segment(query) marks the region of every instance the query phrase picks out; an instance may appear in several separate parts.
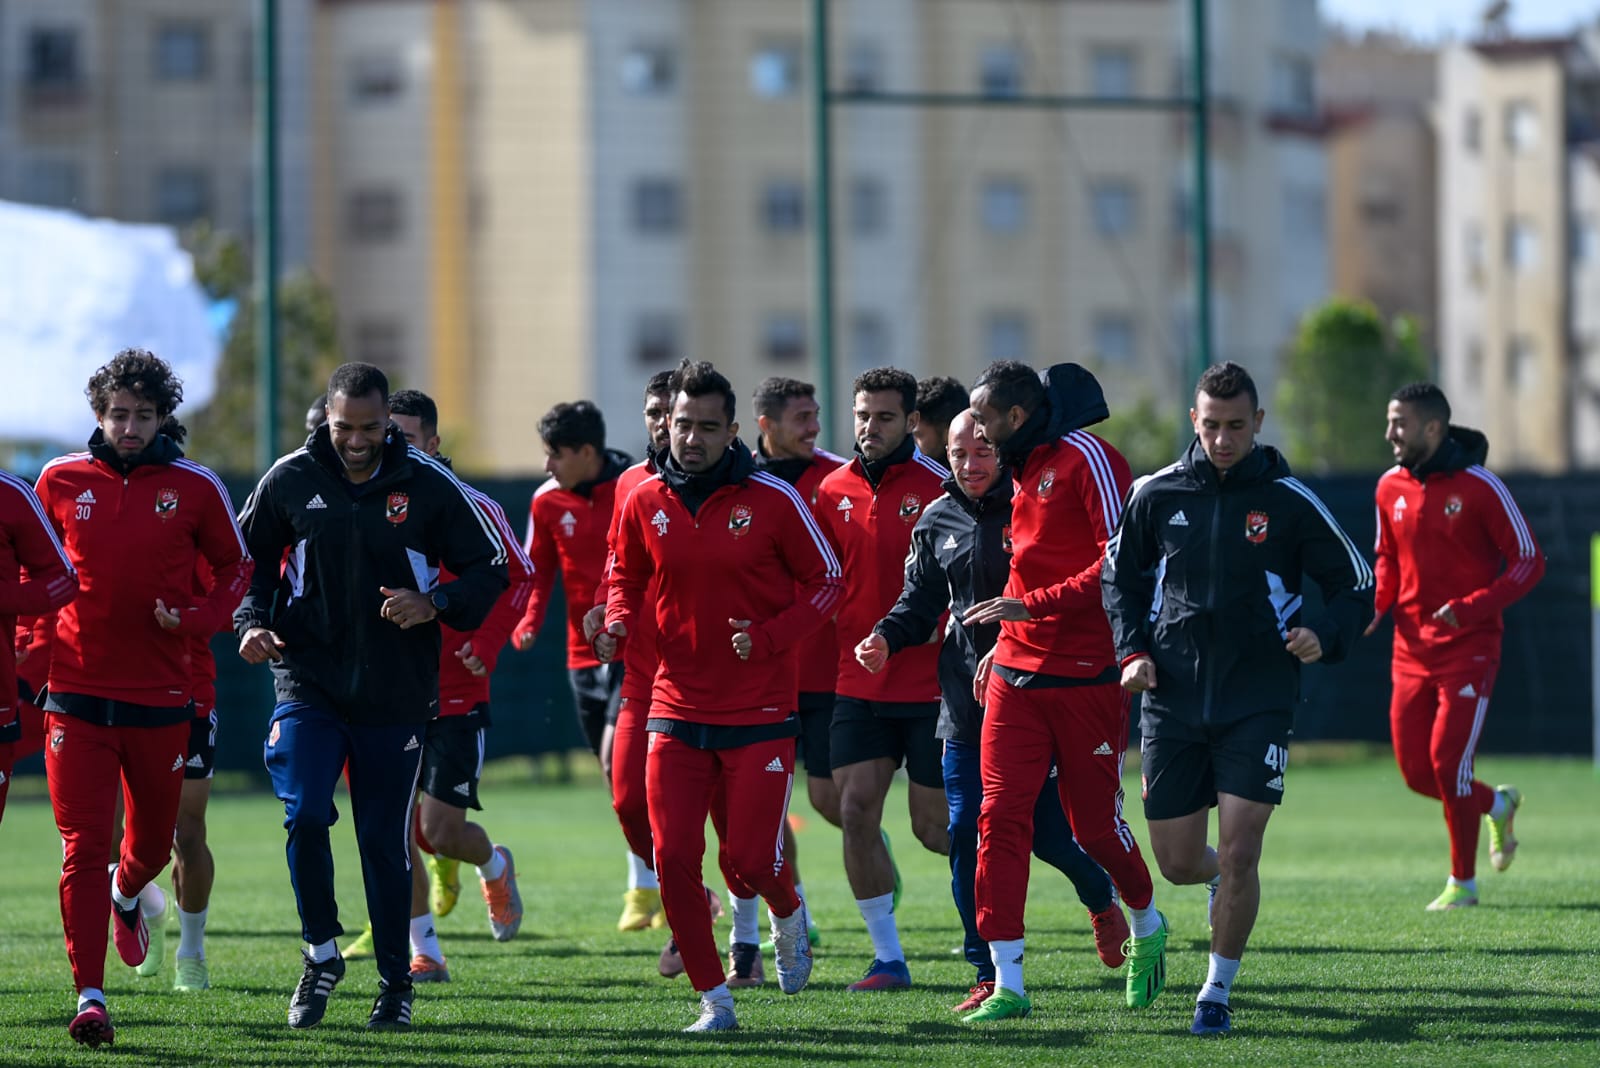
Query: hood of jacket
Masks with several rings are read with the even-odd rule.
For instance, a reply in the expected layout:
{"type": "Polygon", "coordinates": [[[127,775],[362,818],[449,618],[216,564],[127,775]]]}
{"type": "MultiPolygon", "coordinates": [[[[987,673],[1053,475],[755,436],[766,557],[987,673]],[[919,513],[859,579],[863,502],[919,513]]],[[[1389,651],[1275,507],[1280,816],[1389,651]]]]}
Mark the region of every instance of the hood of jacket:
{"type": "Polygon", "coordinates": [[[593,479],[581,482],[574,487],[573,491],[584,497],[590,497],[597,486],[614,480],[633,463],[631,456],[619,450],[608,449],[602,454],[603,464],[600,474],[593,479]]]}
{"type": "Polygon", "coordinates": [[[1040,373],[1039,377],[1045,389],[1045,400],[999,450],[1001,461],[1019,471],[1034,448],[1057,440],[1072,431],[1104,421],[1110,414],[1101,385],[1090,371],[1078,364],[1069,362],[1051,366],[1040,373]]]}
{"type": "Polygon", "coordinates": [[[1471,466],[1484,464],[1487,458],[1488,446],[1487,437],[1480,431],[1451,424],[1448,428],[1447,436],[1428,459],[1415,467],[1407,469],[1413,477],[1420,481],[1432,474],[1463,470],[1471,466]]]}
{"type": "Polygon", "coordinates": [[[105,439],[103,431],[97,427],[88,440],[88,450],[94,458],[124,475],[135,467],[152,464],[169,464],[185,455],[176,441],[164,434],[158,433],[149,446],[125,459],[105,439]]]}
{"type": "Polygon", "coordinates": [[[756,469],[752,454],[739,438],[735,437],[721,458],[707,472],[691,473],[683,469],[671,455],[670,446],[661,450],[654,457],[655,466],[665,485],[685,500],[692,512],[718,489],[747,479],[756,469]]]}
{"type": "Polygon", "coordinates": [[[1291,472],[1287,461],[1275,447],[1257,443],[1250,452],[1226,471],[1226,479],[1219,477],[1219,472],[1208,458],[1198,437],[1192,440],[1179,461],[1180,467],[1194,480],[1205,486],[1216,487],[1224,483],[1231,486],[1256,484],[1289,476],[1291,472]]]}

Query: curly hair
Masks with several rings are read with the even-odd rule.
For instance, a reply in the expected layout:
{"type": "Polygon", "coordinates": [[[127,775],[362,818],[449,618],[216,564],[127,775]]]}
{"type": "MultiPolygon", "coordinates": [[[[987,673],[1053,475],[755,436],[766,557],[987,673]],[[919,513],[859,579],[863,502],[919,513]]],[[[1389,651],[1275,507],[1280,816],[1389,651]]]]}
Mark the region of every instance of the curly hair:
{"type": "Polygon", "coordinates": [[[126,391],[155,405],[158,416],[163,419],[177,410],[183,399],[183,385],[168,363],[146,350],[130,348],[121,351],[109,362],[96,370],[89,380],[85,393],[97,417],[103,417],[110,408],[112,395],[120,391],[126,391]]]}
{"type": "Polygon", "coordinates": [[[901,395],[903,412],[908,415],[917,410],[918,383],[914,376],[899,368],[881,367],[866,371],[855,379],[851,389],[853,394],[895,391],[901,395]]]}
{"type": "Polygon", "coordinates": [[[936,376],[918,382],[917,409],[922,420],[941,426],[947,426],[959,413],[970,408],[970,397],[967,390],[959,380],[946,376],[936,376]]]}

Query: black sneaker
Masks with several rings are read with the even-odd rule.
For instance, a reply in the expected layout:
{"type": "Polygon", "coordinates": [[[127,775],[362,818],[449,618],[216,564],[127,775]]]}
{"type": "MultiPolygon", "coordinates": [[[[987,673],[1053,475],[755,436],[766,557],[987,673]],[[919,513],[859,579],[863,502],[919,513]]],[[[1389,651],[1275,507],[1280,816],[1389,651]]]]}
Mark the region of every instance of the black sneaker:
{"type": "Polygon", "coordinates": [[[313,1027],[322,1020],[332,991],[345,974],[345,961],[338,955],[327,961],[315,963],[303,949],[304,971],[289,1004],[288,1023],[291,1028],[302,1029],[313,1027]]]}
{"type": "Polygon", "coordinates": [[[367,1026],[368,1031],[409,1031],[411,1027],[413,988],[409,984],[402,988],[392,988],[385,982],[380,982],[380,993],[375,1001],[367,1026]]]}
{"type": "Polygon", "coordinates": [[[760,986],[764,981],[763,961],[758,944],[735,942],[730,945],[728,960],[728,968],[725,981],[730,988],[742,988],[760,986]]]}

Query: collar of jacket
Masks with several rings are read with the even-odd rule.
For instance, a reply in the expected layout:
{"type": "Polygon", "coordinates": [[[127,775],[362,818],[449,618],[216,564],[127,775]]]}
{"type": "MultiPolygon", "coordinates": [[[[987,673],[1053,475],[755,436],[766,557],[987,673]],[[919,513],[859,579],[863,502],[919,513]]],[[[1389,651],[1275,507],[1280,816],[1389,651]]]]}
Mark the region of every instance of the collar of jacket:
{"type": "Polygon", "coordinates": [[[730,444],[722,457],[707,471],[700,473],[686,472],[671,455],[670,447],[663,449],[655,455],[654,460],[657,471],[666,486],[681,496],[702,501],[724,486],[744,481],[755,471],[755,464],[749,449],[736,436],[730,444]]]}
{"type": "Polygon", "coordinates": [[[911,461],[916,452],[915,438],[908,432],[900,445],[893,452],[878,460],[868,460],[861,451],[859,444],[855,446],[855,461],[870,484],[876,490],[884,477],[894,466],[911,461]]]}
{"type": "Polygon", "coordinates": [[[125,476],[135,467],[156,464],[169,464],[185,455],[180,446],[169,437],[159,433],[149,446],[132,456],[124,458],[106,441],[102,430],[97,427],[88,441],[88,450],[95,460],[103,463],[118,473],[125,476]]]}
{"type": "Polygon", "coordinates": [[[602,454],[603,464],[601,472],[596,478],[578,483],[572,491],[584,497],[592,497],[594,491],[598,486],[614,480],[628,467],[632,465],[632,458],[619,450],[609,449],[602,454]]]}
{"type": "Polygon", "coordinates": [[[1488,444],[1486,436],[1477,430],[1451,425],[1444,440],[1428,459],[1412,468],[1405,468],[1419,483],[1431,475],[1462,470],[1474,465],[1483,464],[1487,458],[1488,444]]]}
{"type": "Polygon", "coordinates": [[[1002,466],[998,471],[995,482],[980,498],[974,499],[967,496],[953,475],[942,483],[945,492],[955,503],[975,519],[998,508],[1009,506],[1013,496],[1014,488],[1010,470],[1002,466]]]}
{"type": "Polygon", "coordinates": [[[1039,407],[998,451],[1002,462],[1019,471],[1023,469],[1029,455],[1034,449],[1063,437],[1072,431],[1102,422],[1110,416],[1101,385],[1089,370],[1075,363],[1068,362],[1051,366],[1038,374],[1045,393],[1045,400],[1039,407]]]}
{"type": "Polygon", "coordinates": [[[798,458],[772,458],[765,448],[764,441],[758,437],[754,461],[755,467],[783,480],[792,486],[797,484],[799,480],[814,463],[814,459],[798,458]]]}
{"type": "MultiPolygon", "coordinates": [[[[364,489],[374,483],[392,479],[409,470],[409,446],[404,435],[397,426],[391,423],[387,428],[377,470],[366,482],[352,485],[364,489]]],[[[306,440],[305,447],[310,456],[331,474],[342,481],[349,482],[344,463],[332,444],[329,426],[325,423],[317,428],[306,440]]]]}
{"type": "Polygon", "coordinates": [[[1180,462],[1199,483],[1213,489],[1246,485],[1290,475],[1289,466],[1275,447],[1256,443],[1249,454],[1228,469],[1225,478],[1219,477],[1219,473],[1206,454],[1197,436],[1191,442],[1180,462]]]}

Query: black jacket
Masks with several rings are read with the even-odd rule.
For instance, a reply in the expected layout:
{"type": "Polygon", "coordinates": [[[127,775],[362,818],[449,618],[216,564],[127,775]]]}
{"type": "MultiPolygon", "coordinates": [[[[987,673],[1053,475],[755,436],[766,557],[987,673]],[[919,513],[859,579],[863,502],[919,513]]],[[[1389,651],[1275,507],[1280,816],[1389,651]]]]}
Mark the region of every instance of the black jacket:
{"type": "Polygon", "coordinates": [[[891,655],[926,640],[946,608],[950,611],[938,662],[941,697],[937,737],[975,745],[980,743],[983,711],[972,696],[977,662],[996,645],[1000,624],[964,625],[960,619],[971,606],[1002,594],[1008,577],[1011,558],[1009,532],[1013,486],[1009,471],[1002,469],[994,486],[979,500],[968,499],[952,478],[944,483],[946,493],[927,506],[915,525],[905,570],[905,586],[895,605],[872,629],[886,638],[891,655]]]}
{"type": "Polygon", "coordinates": [[[441,622],[465,633],[479,627],[508,583],[505,550],[493,526],[444,464],[409,446],[396,427],[390,426],[378,471],[366,483],[351,484],[324,425],[313,433],[303,448],[280,459],[261,480],[238,518],[250,550],[260,564],[233,621],[239,636],[255,625],[272,629],[284,642],[281,661],[272,663],[277,700],[316,703],[356,724],[422,723],[437,715],[441,622]],[[445,592],[449,602],[436,621],[403,630],[378,615],[384,599],[379,587],[445,592]],[[438,586],[441,562],[457,578],[438,586]]]}
{"type": "Polygon", "coordinates": [[[1300,625],[1302,574],[1310,576],[1322,590],[1326,610],[1305,624],[1319,635],[1325,664],[1342,660],[1373,615],[1374,575],[1359,550],[1312,491],[1296,479],[1275,449],[1259,445],[1221,480],[1196,439],[1178,462],[1136,482],[1116,533],[1108,544],[1102,579],[1103,600],[1121,663],[1148,653],[1156,664],[1156,688],[1144,694],[1142,725],[1147,733],[1163,718],[1194,724],[1227,723],[1262,711],[1291,711],[1299,696],[1299,661],[1285,650],[1287,631],[1300,625]]]}

